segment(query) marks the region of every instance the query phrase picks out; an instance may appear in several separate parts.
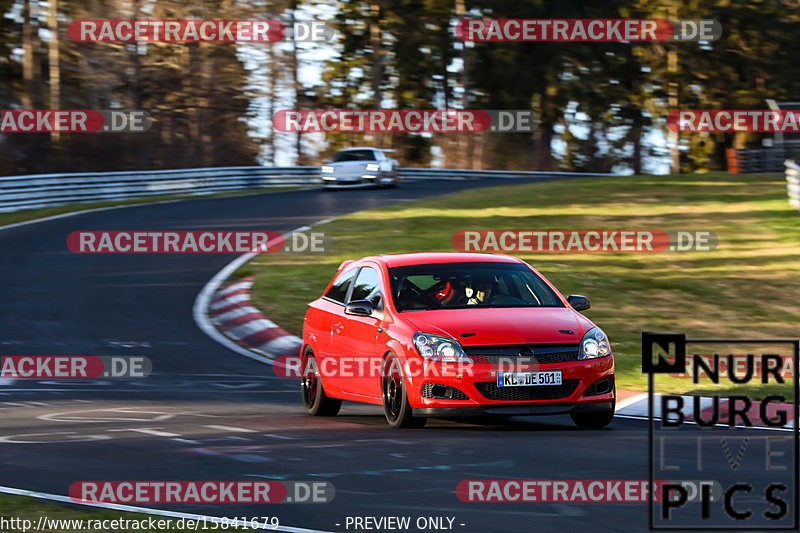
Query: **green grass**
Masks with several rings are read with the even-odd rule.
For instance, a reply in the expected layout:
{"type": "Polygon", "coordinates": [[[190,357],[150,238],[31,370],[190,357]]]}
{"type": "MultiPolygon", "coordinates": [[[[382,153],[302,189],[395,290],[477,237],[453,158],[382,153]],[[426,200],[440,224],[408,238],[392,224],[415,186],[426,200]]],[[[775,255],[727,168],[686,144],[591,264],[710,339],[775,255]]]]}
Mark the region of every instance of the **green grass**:
{"type": "MultiPolygon", "coordinates": [[[[106,510],[82,506],[63,504],[45,501],[29,497],[15,496],[0,496],[0,517],[7,521],[11,519],[29,520],[33,526],[26,531],[29,533],[35,529],[41,516],[51,520],[110,520],[135,520],[139,521],[151,518],[157,522],[161,520],[171,520],[169,529],[147,528],[89,528],[85,521],[83,528],[70,527],[68,523],[50,523],[52,527],[44,527],[36,531],[40,533],[76,533],[80,531],[90,532],[115,533],[119,532],[156,533],[165,531],[176,532],[184,532],[195,531],[194,528],[185,527],[181,528],[177,527],[179,519],[166,517],[106,510]]],[[[22,527],[0,527],[0,532],[23,532],[22,527]]],[[[209,531],[215,527],[210,520],[206,524],[209,531]]],[[[25,525],[15,520],[5,525],[25,525]]],[[[200,521],[198,530],[203,531],[203,523],[200,521]]],[[[229,531],[237,531],[233,527],[229,531]]],[[[125,523],[119,522],[119,526],[125,523]]],[[[110,526],[111,522],[105,524],[110,526]]]]}
{"type": "Polygon", "coordinates": [[[29,209],[6,213],[0,213],[0,226],[1,226],[63,214],[101,208],[128,205],[135,205],[152,203],[164,201],[227,197],[258,194],[269,192],[278,192],[295,189],[299,187],[285,186],[287,187],[275,187],[251,189],[204,195],[161,195],[125,200],[112,200],[96,202],[79,203],[33,209],[29,209]]]}
{"type": "MultiPolygon", "coordinates": [[[[710,173],[698,175],[595,178],[477,189],[350,215],[317,228],[333,235],[333,251],[324,255],[260,255],[239,272],[255,275],[254,301],[268,317],[295,334],[300,334],[306,303],[319,296],[342,260],[373,254],[452,249],[451,239],[455,231],[466,229],[619,229],[712,230],[720,237],[717,249],[709,252],[528,254],[519,256],[540,270],[564,294],[585,294],[594,305],[585,314],[606,331],[614,348],[620,389],[646,390],[646,377],[641,372],[641,331],[683,331],[690,337],[798,337],[800,278],[800,215],[787,204],[785,180],[778,177],[710,173]]],[[[663,390],[687,390],[689,380],[674,379],[663,390]]]]}

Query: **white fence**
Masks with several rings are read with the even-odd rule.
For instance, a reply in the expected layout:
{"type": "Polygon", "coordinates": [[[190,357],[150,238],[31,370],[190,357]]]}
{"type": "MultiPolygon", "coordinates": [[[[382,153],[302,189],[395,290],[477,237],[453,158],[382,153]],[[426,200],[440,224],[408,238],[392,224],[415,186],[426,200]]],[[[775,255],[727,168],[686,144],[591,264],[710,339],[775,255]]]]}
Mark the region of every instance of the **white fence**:
{"type": "Polygon", "coordinates": [[[794,160],[786,160],[785,165],[786,169],[785,174],[787,182],[787,186],[789,199],[789,204],[796,209],[800,210],[800,166],[794,160]]]}
{"type": "MultiPolygon", "coordinates": [[[[0,212],[5,212],[71,203],[140,198],[159,195],[199,195],[230,191],[286,186],[309,186],[319,184],[319,166],[299,167],[226,167],[172,170],[30,175],[0,177],[0,212]]],[[[404,168],[399,170],[402,179],[413,180],[458,179],[527,178],[608,176],[612,174],[599,174],[505,171],[486,171],[446,169],[404,168]]]]}

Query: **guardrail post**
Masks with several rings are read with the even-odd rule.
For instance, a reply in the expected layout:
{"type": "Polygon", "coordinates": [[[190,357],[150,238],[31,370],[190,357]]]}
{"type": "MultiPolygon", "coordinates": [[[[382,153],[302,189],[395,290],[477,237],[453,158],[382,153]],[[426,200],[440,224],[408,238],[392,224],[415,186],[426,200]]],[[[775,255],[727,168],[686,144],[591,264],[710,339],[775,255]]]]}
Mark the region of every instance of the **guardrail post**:
{"type": "Polygon", "coordinates": [[[787,189],[789,200],[789,204],[795,209],[800,210],[800,166],[795,161],[787,159],[785,162],[786,171],[787,189]]]}

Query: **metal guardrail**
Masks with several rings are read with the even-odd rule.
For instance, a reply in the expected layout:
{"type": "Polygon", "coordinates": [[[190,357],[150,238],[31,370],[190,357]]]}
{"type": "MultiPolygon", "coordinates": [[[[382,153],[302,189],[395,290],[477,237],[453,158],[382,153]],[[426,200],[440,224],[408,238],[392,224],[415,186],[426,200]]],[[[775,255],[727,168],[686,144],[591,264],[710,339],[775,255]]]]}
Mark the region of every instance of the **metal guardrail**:
{"type": "Polygon", "coordinates": [[[779,173],[783,171],[784,160],[791,159],[800,160],[800,141],[794,140],[788,140],[774,147],[757,149],[730,149],[728,155],[728,163],[729,171],[733,173],[779,173]]]}
{"type": "Polygon", "coordinates": [[[318,171],[318,167],[221,167],[213,168],[147,171],[29,175],[5,177],[0,177],[0,212],[12,211],[71,203],[138,198],[159,195],[199,195],[220,192],[280,186],[309,185],[318,171]]]}
{"type": "Polygon", "coordinates": [[[786,160],[785,165],[786,169],[785,174],[787,182],[787,188],[789,199],[789,204],[794,208],[800,210],[800,165],[792,160],[786,160]]]}
{"type": "MultiPolygon", "coordinates": [[[[308,186],[319,184],[319,166],[302,166],[298,167],[225,167],[171,170],[31,175],[0,177],[0,212],[6,212],[72,203],[141,198],[160,195],[199,195],[230,191],[286,186],[308,186]]],[[[400,168],[401,179],[418,180],[451,179],[542,178],[555,175],[563,177],[608,176],[613,174],[600,174],[444,169],[414,168],[400,168]]]]}

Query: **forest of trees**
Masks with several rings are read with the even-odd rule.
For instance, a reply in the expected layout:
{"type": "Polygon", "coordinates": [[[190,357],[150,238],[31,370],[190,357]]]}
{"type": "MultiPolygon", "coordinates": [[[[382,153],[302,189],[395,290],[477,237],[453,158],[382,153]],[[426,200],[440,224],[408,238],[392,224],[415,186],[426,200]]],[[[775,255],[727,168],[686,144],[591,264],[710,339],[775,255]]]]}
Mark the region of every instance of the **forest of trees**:
{"type": "Polygon", "coordinates": [[[395,149],[403,166],[441,165],[454,168],[608,171],[624,167],[640,173],[656,155],[677,171],[725,169],[725,148],[760,146],[763,134],[680,134],[680,156],[669,159],[665,119],[670,109],[765,109],[765,99],[800,101],[800,0],[609,0],[602,2],[571,0],[193,0],[0,0],[0,109],[139,109],[148,111],[154,122],[147,134],[0,134],[0,175],[101,170],[146,169],[265,164],[314,164],[337,147],[366,144],[395,149]],[[435,134],[331,134],[324,138],[272,131],[271,115],[279,109],[531,109],[540,120],[534,133],[435,134]],[[508,42],[464,43],[454,35],[455,22],[465,17],[512,18],[624,18],[717,19],[724,29],[721,40],[702,43],[620,43],[508,42]],[[289,26],[293,20],[322,19],[336,28],[335,42],[142,44],[75,43],[66,36],[68,22],[79,19],[137,19],[279,19],[289,26]]]}

